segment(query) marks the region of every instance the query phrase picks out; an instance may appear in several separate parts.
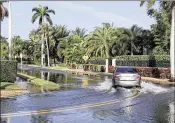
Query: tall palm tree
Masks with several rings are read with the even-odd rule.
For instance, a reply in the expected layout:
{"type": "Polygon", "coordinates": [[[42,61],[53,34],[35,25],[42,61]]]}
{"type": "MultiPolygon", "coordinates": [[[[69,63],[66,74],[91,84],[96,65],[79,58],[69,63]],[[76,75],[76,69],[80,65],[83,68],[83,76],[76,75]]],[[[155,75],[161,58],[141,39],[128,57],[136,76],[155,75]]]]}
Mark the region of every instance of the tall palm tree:
{"type": "MultiPolygon", "coordinates": [[[[39,7],[36,7],[32,9],[32,12],[35,12],[33,16],[32,17],[32,23],[34,23],[38,17],[39,19],[39,25],[42,26],[40,25],[44,24],[44,20],[46,17],[47,23],[48,21],[51,26],[53,24],[49,14],[51,14],[49,13],[55,14],[55,11],[50,9],[49,10],[47,6],[43,6],[39,5],[39,7]]],[[[44,45],[44,34],[42,34],[41,45],[41,66],[43,66],[43,59],[44,45]]]]}
{"type": "MultiPolygon", "coordinates": [[[[171,74],[172,80],[175,80],[175,54],[174,56],[175,52],[175,1],[168,1],[164,2],[166,1],[161,1],[162,3],[166,3],[169,10],[172,14],[170,15],[172,15],[171,19],[172,17],[171,22],[171,30],[170,45],[170,58],[171,74]]],[[[155,3],[155,0],[151,0],[149,1],[143,0],[145,1],[141,1],[140,6],[143,6],[144,3],[147,2],[147,8],[151,8],[155,3]]]]}

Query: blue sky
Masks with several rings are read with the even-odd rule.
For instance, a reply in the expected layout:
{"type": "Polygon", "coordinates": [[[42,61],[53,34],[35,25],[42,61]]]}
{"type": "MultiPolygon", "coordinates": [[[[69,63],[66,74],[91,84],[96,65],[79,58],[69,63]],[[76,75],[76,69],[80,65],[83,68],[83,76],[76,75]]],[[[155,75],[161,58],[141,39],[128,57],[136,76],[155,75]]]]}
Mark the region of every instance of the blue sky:
{"type": "MultiPolygon", "coordinates": [[[[51,2],[45,1],[15,1],[11,3],[12,9],[12,36],[16,35],[20,35],[23,39],[28,39],[28,35],[31,30],[34,29],[38,28],[38,19],[33,25],[31,22],[31,18],[33,14],[32,12],[32,8],[41,5],[46,5],[51,9],[55,10],[56,14],[55,15],[51,15],[54,25],[65,25],[70,29],[74,29],[77,27],[85,28],[89,31],[93,31],[94,27],[99,26],[104,22],[108,22],[112,23],[113,22],[115,27],[125,27],[129,28],[130,27],[134,24],[136,24],[144,28],[149,29],[151,24],[155,23],[154,19],[150,18],[147,14],[146,7],[140,7],[140,1],[69,1],[49,1],[51,2]]],[[[2,35],[6,37],[8,37],[8,19],[5,19],[2,23],[2,35]]],[[[8,7],[6,2],[4,6],[8,7]]]]}

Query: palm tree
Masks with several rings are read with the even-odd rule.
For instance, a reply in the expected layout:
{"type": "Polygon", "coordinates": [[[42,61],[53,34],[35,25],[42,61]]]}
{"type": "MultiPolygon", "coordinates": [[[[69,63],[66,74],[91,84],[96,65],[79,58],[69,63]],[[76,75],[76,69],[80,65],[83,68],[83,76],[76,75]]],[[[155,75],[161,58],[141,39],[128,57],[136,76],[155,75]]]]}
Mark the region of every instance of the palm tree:
{"type": "Polygon", "coordinates": [[[133,25],[130,29],[132,33],[131,46],[131,54],[132,56],[135,49],[137,51],[138,50],[135,44],[135,43],[137,39],[137,37],[141,36],[142,32],[142,28],[138,27],[137,25],[133,25]]]}
{"type": "Polygon", "coordinates": [[[133,34],[131,30],[126,28],[115,28],[114,31],[113,36],[114,36],[116,37],[111,46],[111,54],[115,56],[116,55],[125,55],[129,53],[128,46],[130,46],[131,42],[133,38],[133,34]]]}
{"type": "MultiPolygon", "coordinates": [[[[35,12],[33,16],[32,17],[32,23],[34,23],[38,17],[39,19],[39,25],[42,26],[40,25],[44,24],[44,19],[45,17],[47,21],[47,23],[48,21],[51,26],[53,24],[49,14],[51,14],[49,13],[55,14],[55,11],[50,9],[49,10],[47,6],[43,6],[39,5],[39,7],[36,7],[32,9],[32,12],[35,12]]],[[[41,66],[43,66],[43,59],[44,45],[44,34],[42,35],[41,44],[41,66]]]]}
{"type": "MultiPolygon", "coordinates": [[[[65,25],[61,26],[63,25],[56,26],[58,25],[54,26],[52,30],[52,34],[50,34],[54,37],[52,37],[54,41],[53,45],[50,47],[52,47],[51,49],[51,53],[54,59],[54,63],[56,63],[55,60],[56,58],[58,62],[59,61],[61,57],[64,53],[63,54],[62,49],[58,49],[61,47],[59,46],[61,42],[61,44],[67,44],[66,41],[67,43],[67,39],[70,33],[70,32],[65,25]]],[[[62,46],[66,48],[67,46],[68,45],[64,46],[62,46]]]]}
{"type": "Polygon", "coordinates": [[[23,40],[19,37],[21,36],[15,36],[12,38],[12,42],[13,54],[12,52],[13,56],[13,57],[18,56],[19,58],[20,54],[21,52],[22,54],[22,50],[23,40]]]}
{"type": "MultiPolygon", "coordinates": [[[[162,1],[162,3],[166,3],[169,10],[172,14],[170,15],[172,15],[171,19],[172,17],[171,22],[171,30],[170,45],[170,58],[171,70],[171,74],[172,80],[175,80],[175,54],[174,56],[175,52],[175,1],[162,1]]],[[[155,0],[149,0],[151,1],[147,1],[147,7],[147,8],[151,8],[155,3],[155,0]]],[[[141,1],[141,2],[140,6],[144,6],[143,5],[146,1],[141,1]]]]}
{"type": "Polygon", "coordinates": [[[111,42],[112,42],[114,37],[113,38],[112,34],[114,30],[113,29],[113,25],[108,24],[104,23],[103,22],[102,27],[97,27],[95,30],[92,35],[92,40],[90,41],[95,42],[97,42],[102,45],[104,46],[102,47],[105,52],[105,57],[108,58],[110,57],[110,53],[109,52],[110,46],[109,46],[111,42]]]}
{"type": "Polygon", "coordinates": [[[85,29],[85,28],[82,29],[78,27],[74,30],[76,31],[72,31],[73,35],[76,35],[82,38],[85,37],[86,30],[85,29]]]}

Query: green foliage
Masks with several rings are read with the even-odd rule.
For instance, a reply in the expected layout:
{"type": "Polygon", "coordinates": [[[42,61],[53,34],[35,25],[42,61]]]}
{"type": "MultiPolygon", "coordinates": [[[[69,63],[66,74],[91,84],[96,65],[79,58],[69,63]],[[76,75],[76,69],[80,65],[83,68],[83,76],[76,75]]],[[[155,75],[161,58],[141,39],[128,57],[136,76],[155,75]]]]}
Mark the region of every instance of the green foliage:
{"type": "Polygon", "coordinates": [[[171,23],[171,10],[175,3],[174,1],[159,1],[160,7],[159,5],[159,9],[154,9],[153,6],[155,2],[155,0],[146,1],[146,0],[145,1],[141,1],[141,5],[142,7],[145,2],[147,3],[148,15],[156,20],[156,23],[152,25],[151,26],[151,31],[154,37],[154,41],[156,46],[156,50],[158,50],[157,47],[162,47],[163,51],[164,52],[169,53],[170,47],[170,39],[171,23]]]}
{"type": "Polygon", "coordinates": [[[16,80],[17,68],[17,62],[15,61],[0,61],[1,62],[0,67],[0,81],[3,82],[14,82],[16,80]]]}
{"type": "Polygon", "coordinates": [[[167,54],[161,46],[158,46],[154,48],[153,51],[153,55],[167,55],[168,53],[167,54]]]}
{"type": "Polygon", "coordinates": [[[20,54],[21,52],[22,54],[23,41],[20,36],[14,36],[12,39],[12,48],[13,50],[12,51],[13,57],[18,56],[19,58],[20,54]]]}
{"type": "Polygon", "coordinates": [[[8,59],[8,42],[6,41],[2,41],[4,42],[0,42],[1,50],[0,51],[1,55],[1,59],[6,60],[4,59],[8,59]]]}

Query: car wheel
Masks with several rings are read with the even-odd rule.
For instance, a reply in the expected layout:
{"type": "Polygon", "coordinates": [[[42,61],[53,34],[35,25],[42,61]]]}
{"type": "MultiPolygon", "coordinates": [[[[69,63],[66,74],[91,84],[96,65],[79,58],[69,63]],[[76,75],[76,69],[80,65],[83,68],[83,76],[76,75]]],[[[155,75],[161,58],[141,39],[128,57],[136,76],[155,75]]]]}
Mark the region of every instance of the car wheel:
{"type": "Polygon", "coordinates": [[[114,88],[117,89],[118,87],[118,85],[115,85],[114,88]]]}

